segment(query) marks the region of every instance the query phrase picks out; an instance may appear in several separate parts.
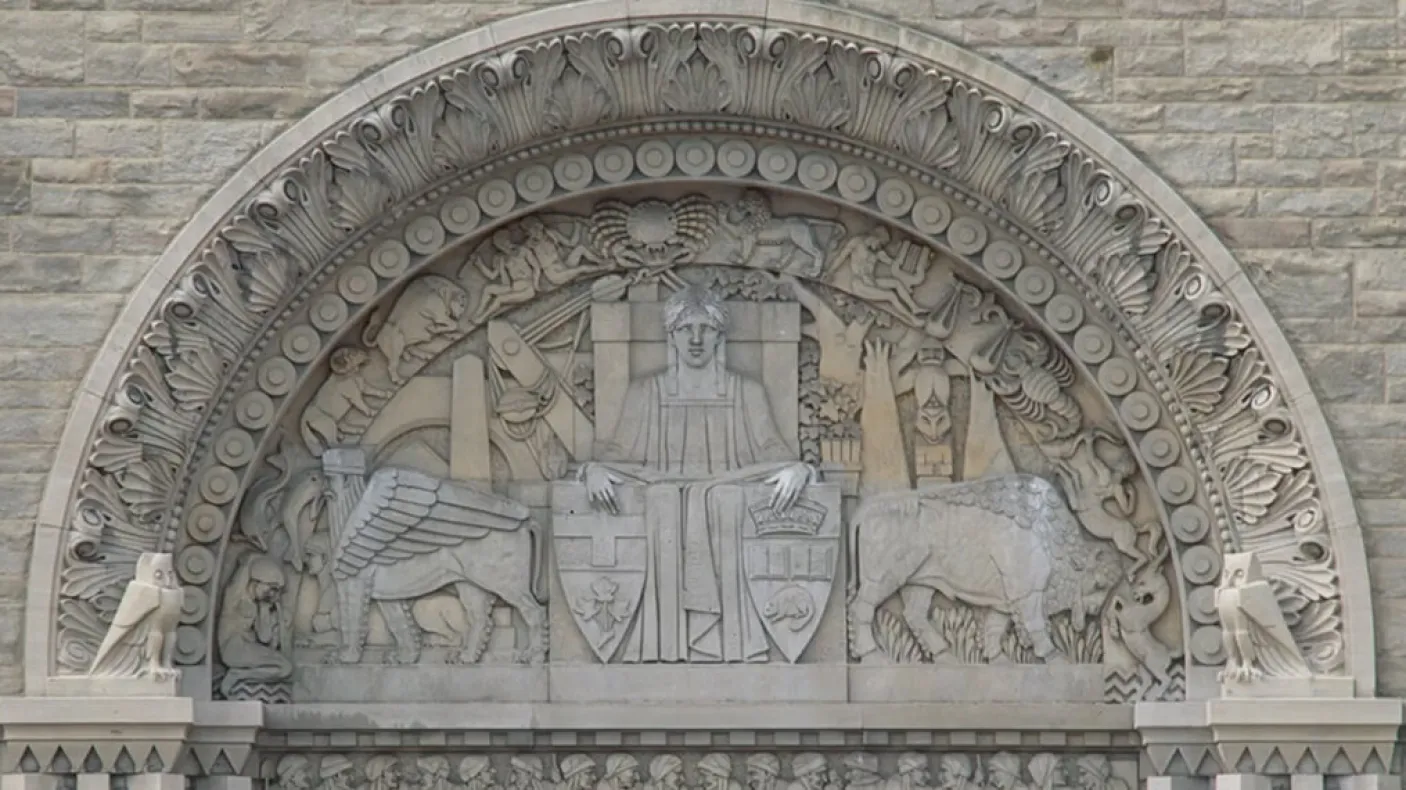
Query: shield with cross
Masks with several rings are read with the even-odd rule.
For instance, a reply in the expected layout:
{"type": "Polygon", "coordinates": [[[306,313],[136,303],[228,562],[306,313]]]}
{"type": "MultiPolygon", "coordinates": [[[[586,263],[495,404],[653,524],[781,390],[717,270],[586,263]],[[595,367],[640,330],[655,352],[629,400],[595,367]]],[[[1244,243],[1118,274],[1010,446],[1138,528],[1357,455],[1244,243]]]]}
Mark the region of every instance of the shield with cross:
{"type": "Polygon", "coordinates": [[[553,495],[553,546],[560,580],[572,616],[598,658],[608,663],[629,631],[642,599],[647,566],[646,507],[643,487],[626,485],[617,487],[617,514],[607,514],[593,507],[589,501],[584,486],[573,483],[556,483],[553,495]]]}

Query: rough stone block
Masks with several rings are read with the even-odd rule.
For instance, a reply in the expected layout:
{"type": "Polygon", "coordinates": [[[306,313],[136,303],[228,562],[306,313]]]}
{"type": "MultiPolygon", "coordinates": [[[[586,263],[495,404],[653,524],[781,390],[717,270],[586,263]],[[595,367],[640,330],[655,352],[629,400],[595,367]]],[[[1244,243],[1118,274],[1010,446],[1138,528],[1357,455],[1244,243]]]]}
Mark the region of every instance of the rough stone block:
{"type": "Polygon", "coordinates": [[[1340,37],[1332,23],[1320,21],[1227,20],[1222,22],[1200,22],[1187,24],[1187,73],[1192,75],[1303,74],[1329,73],[1337,69],[1341,61],[1340,37]]]}
{"type": "Polygon", "coordinates": [[[1172,182],[1183,185],[1229,185],[1234,183],[1233,138],[1227,135],[1162,134],[1153,135],[1126,135],[1126,142],[1145,156],[1172,182]]]}
{"type": "Polygon", "coordinates": [[[196,87],[302,85],[306,79],[306,55],[302,48],[289,45],[176,45],[171,54],[172,75],[178,83],[196,87]]]}
{"type": "Polygon", "coordinates": [[[986,51],[1013,68],[1072,101],[1106,101],[1113,98],[1112,77],[1112,63],[1098,62],[1093,49],[1054,47],[1033,47],[1021,49],[994,48],[986,51]]]}
{"type": "Polygon", "coordinates": [[[297,118],[317,105],[325,98],[322,93],[296,89],[215,89],[201,92],[196,99],[202,117],[212,119],[255,120],[297,118]]]}
{"type": "Polygon", "coordinates": [[[964,44],[975,46],[1010,47],[1015,46],[1071,46],[1077,43],[1076,25],[1071,19],[1014,19],[992,18],[965,21],[962,26],[964,44]]]}
{"type": "Polygon", "coordinates": [[[146,14],[143,19],[143,40],[154,42],[223,42],[240,40],[242,33],[241,18],[237,15],[229,14],[146,14]]]}
{"type": "Polygon", "coordinates": [[[1332,317],[1342,314],[1343,305],[1351,303],[1353,283],[1349,262],[1339,256],[1294,249],[1246,249],[1239,252],[1253,284],[1278,315],[1293,317],[1332,317]]]}
{"type": "Polygon", "coordinates": [[[1302,0],[1226,0],[1226,18],[1295,18],[1302,15],[1302,0]]]}
{"type": "Polygon", "coordinates": [[[1348,110],[1329,107],[1299,105],[1295,106],[1283,106],[1276,108],[1274,120],[1275,153],[1276,157],[1295,158],[1349,158],[1354,156],[1352,141],[1352,116],[1348,110]]]}
{"type": "Polygon", "coordinates": [[[93,349],[71,348],[11,348],[0,349],[0,376],[7,380],[75,380],[82,376],[90,363],[93,349]]]}
{"type": "MultiPolygon", "coordinates": [[[[0,292],[56,292],[72,290],[78,285],[80,277],[80,257],[72,255],[46,256],[21,254],[0,253],[0,269],[6,273],[0,281],[0,292]]],[[[9,389],[0,386],[0,406],[40,406],[44,403],[15,402],[9,389]]],[[[6,387],[16,386],[7,383],[6,387]]]]}
{"type": "Polygon", "coordinates": [[[18,159],[0,159],[0,215],[22,214],[28,210],[30,201],[30,181],[26,162],[18,159]]]}
{"type": "Polygon", "coordinates": [[[0,157],[19,157],[70,156],[73,151],[73,131],[71,122],[59,119],[0,119],[0,157]]]}
{"type": "Polygon", "coordinates": [[[311,50],[308,57],[308,83],[314,86],[340,87],[351,81],[357,76],[379,66],[392,62],[413,49],[410,44],[391,47],[375,46],[319,48],[311,50]]]}
{"type": "Polygon", "coordinates": [[[1199,78],[1150,77],[1119,79],[1115,85],[1117,99],[1121,101],[1138,102],[1231,102],[1243,100],[1250,96],[1256,87],[1255,81],[1245,78],[1199,78]]]}
{"type": "Polygon", "coordinates": [[[81,186],[38,184],[33,189],[32,205],[35,214],[55,216],[98,217],[165,216],[188,216],[195,210],[203,193],[202,189],[185,186],[131,185],[81,186]]]}
{"type": "Polygon", "coordinates": [[[472,26],[479,21],[480,10],[472,5],[444,6],[415,5],[394,7],[352,7],[353,42],[382,45],[398,44],[425,45],[472,26]]]}
{"type": "Polygon", "coordinates": [[[161,170],[164,177],[171,181],[218,182],[254,152],[262,144],[263,125],[252,122],[233,122],[214,124],[185,122],[165,124],[163,128],[161,170]]]}
{"type": "Polygon", "coordinates": [[[1179,47],[1126,46],[1115,50],[1115,71],[1120,76],[1147,77],[1176,77],[1184,74],[1184,65],[1183,50],[1179,47]]]}
{"type": "Polygon", "coordinates": [[[141,19],[139,14],[132,12],[95,12],[84,15],[84,30],[86,38],[93,42],[134,42],[140,39],[141,19]]]}
{"type": "Polygon", "coordinates": [[[1294,189],[1276,189],[1260,190],[1258,194],[1258,210],[1263,215],[1349,216],[1371,214],[1375,200],[1375,191],[1367,188],[1326,188],[1317,190],[1294,189]]]}
{"type": "Polygon", "coordinates": [[[172,118],[195,118],[199,115],[198,96],[197,91],[185,89],[169,90],[136,91],[132,96],[132,114],[137,117],[172,118]]]}
{"type": "MultiPolygon", "coordinates": [[[[29,519],[35,517],[43,485],[43,475],[0,475],[0,518],[15,519],[29,519]]],[[[7,419],[6,413],[0,413],[0,431],[4,430],[7,419]]],[[[0,646],[0,653],[4,653],[4,648],[0,646]]]]}
{"type": "Polygon", "coordinates": [[[1406,243],[1406,219],[1394,217],[1327,219],[1315,221],[1313,229],[1314,244],[1325,247],[1360,248],[1390,248],[1399,247],[1406,243]]]}
{"type": "Polygon", "coordinates": [[[1087,19],[1078,21],[1078,43],[1084,46],[1165,46],[1179,48],[1183,45],[1182,25],[1179,21],[1162,20],[1107,19],[1087,19]]]}
{"type": "Polygon", "coordinates": [[[320,44],[331,44],[347,42],[353,38],[353,17],[344,3],[325,0],[249,0],[243,7],[243,32],[250,40],[276,42],[304,42],[320,44]]]}
{"type": "Polygon", "coordinates": [[[86,80],[89,84],[131,86],[168,84],[171,80],[170,57],[169,48],[165,45],[125,44],[95,44],[88,47],[85,64],[86,80]]]}
{"type": "Polygon", "coordinates": [[[80,13],[33,13],[0,11],[0,81],[12,85],[49,85],[78,83],[84,79],[83,59],[84,49],[82,37],[83,19],[80,13]]]}
{"type": "Polygon", "coordinates": [[[1042,16],[1078,18],[1119,17],[1122,13],[1122,0],[1041,0],[1039,7],[1039,12],[1042,16]]]}
{"type": "Polygon", "coordinates": [[[1393,496],[1406,489],[1406,443],[1389,440],[1358,440],[1340,445],[1347,474],[1353,490],[1358,496],[1393,496]]]}
{"type": "Polygon", "coordinates": [[[1267,105],[1232,105],[1189,103],[1168,104],[1165,109],[1165,127],[1168,131],[1183,132],[1272,132],[1274,128],[1274,107],[1267,105]]]}
{"type": "Polygon", "coordinates": [[[93,121],[76,124],[75,156],[124,157],[137,158],[157,156],[160,150],[160,125],[151,121],[93,121]]]}
{"type": "Polygon", "coordinates": [[[1085,110],[1105,127],[1114,132],[1147,132],[1159,130],[1162,125],[1163,106],[1154,104],[1085,104],[1085,110]]]}
{"type": "Polygon", "coordinates": [[[125,91],[108,89],[49,88],[20,89],[17,97],[16,116],[26,117],[95,118],[124,117],[129,113],[129,94],[125,91]]]}
{"type": "Polygon", "coordinates": [[[103,252],[110,246],[112,239],[112,227],[110,221],[105,220],[18,216],[11,221],[11,242],[16,252],[59,253],[86,253],[103,252]]]}
{"type": "Polygon", "coordinates": [[[1393,0],[1302,0],[1304,17],[1320,17],[1355,18],[1370,17],[1389,18],[1397,15],[1397,3],[1393,0]]]}
{"type": "Polygon", "coordinates": [[[1381,403],[1385,398],[1384,357],[1379,349],[1309,346],[1300,350],[1304,364],[1321,402],[1381,403]]]}
{"type": "Polygon", "coordinates": [[[1036,12],[1036,0],[944,0],[933,5],[937,16],[952,18],[976,18],[992,16],[1033,16],[1036,12]]]}

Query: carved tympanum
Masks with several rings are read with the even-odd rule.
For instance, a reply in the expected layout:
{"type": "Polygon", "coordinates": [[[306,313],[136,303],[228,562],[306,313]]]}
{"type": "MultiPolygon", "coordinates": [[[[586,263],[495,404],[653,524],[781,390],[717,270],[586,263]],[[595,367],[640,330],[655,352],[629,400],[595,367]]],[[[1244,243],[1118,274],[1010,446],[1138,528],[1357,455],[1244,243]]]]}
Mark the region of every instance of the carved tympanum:
{"type": "MultiPolygon", "coordinates": [[[[540,550],[525,527],[494,530],[435,494],[379,512],[362,493],[401,468],[504,509],[515,524],[552,519],[562,602],[595,660],[803,660],[826,617],[838,535],[856,535],[862,598],[849,629],[863,656],[901,663],[1071,660],[1105,665],[1111,698],[1179,696],[1186,664],[1219,665],[1224,649],[1210,592],[1226,550],[1255,551],[1296,647],[1315,673],[1342,671],[1341,600],[1314,470],[1279,386],[1241,318],[1185,243],[1091,156],[1002,98],[918,63],[838,38],[726,22],[588,30],[463,64],[379,103],[308,151],[225,227],[184,271],[134,349],[79,480],[57,613],[59,666],[85,672],[141,552],[174,544],[174,567],[188,591],[177,659],[190,665],[213,657],[217,676],[255,698],[287,697],[285,671],[330,659],[507,661],[539,650],[544,628],[528,599],[540,550]],[[1020,568],[988,549],[968,548],[961,568],[932,562],[881,589],[865,574],[864,544],[883,519],[840,522],[843,499],[940,511],[966,508],[1030,548],[1020,568]],[[720,320],[665,320],[674,294],[705,291],[728,310],[720,320]],[[510,582],[495,586],[486,569],[411,570],[487,547],[510,582]],[[1039,489],[1040,521],[1026,532],[999,492],[1039,489]],[[628,461],[645,480],[613,482],[617,513],[586,495],[628,461]],[[981,563],[1022,576],[999,598],[981,563]],[[662,177],[712,180],[708,189],[642,185],[662,177]],[[776,464],[774,481],[735,475],[753,461],[776,464]],[[353,449],[367,458],[364,473],[329,467],[353,449]],[[245,578],[231,563],[248,551],[269,557],[245,578]],[[633,438],[639,446],[613,459],[595,449],[633,438]],[[706,136],[671,115],[711,115],[706,136]],[[674,512],[674,534],[642,514],[674,512]],[[681,579],[648,576],[665,558],[681,579]],[[573,193],[616,190],[587,204],[573,193]]],[[[904,544],[916,550],[953,538],[937,517],[904,544]]]]}

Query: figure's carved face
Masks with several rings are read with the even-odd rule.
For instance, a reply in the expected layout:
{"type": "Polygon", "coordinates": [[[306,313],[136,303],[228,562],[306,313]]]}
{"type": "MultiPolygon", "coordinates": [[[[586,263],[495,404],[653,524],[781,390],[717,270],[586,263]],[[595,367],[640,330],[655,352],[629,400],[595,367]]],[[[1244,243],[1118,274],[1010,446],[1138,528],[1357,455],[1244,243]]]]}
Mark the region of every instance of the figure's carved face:
{"type": "Polygon", "coordinates": [[[676,324],[671,332],[670,341],[674,346],[680,360],[691,368],[702,368],[712,363],[723,341],[723,332],[700,314],[686,315],[676,324]]]}
{"type": "Polygon", "coordinates": [[[457,290],[448,294],[446,301],[446,307],[449,317],[457,320],[468,310],[466,293],[461,290],[457,290]]]}
{"type": "Polygon", "coordinates": [[[771,774],[763,769],[755,767],[749,767],[747,771],[747,777],[749,790],[759,790],[770,787],[770,781],[771,774]]]}
{"type": "Polygon", "coordinates": [[[824,784],[825,775],[823,770],[817,770],[799,777],[800,783],[808,790],[821,790],[824,784]]]}

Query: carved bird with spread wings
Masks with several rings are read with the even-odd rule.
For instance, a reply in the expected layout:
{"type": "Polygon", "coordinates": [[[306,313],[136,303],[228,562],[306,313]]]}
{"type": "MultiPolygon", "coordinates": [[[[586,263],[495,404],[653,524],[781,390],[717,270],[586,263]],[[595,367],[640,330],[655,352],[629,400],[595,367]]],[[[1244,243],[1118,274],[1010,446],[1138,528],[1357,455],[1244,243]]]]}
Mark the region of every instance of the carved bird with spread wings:
{"type": "Polygon", "coordinates": [[[97,652],[89,674],[101,677],[134,677],[147,676],[159,682],[178,677],[178,671],[171,668],[175,641],[175,631],[181,612],[184,596],[173,567],[171,554],[143,553],[137,560],[135,577],[126,588],[107,634],[97,652]]]}
{"type": "Polygon", "coordinates": [[[1226,666],[1219,676],[1222,682],[1249,682],[1265,677],[1306,677],[1310,673],[1283,615],[1272,587],[1254,553],[1233,553],[1225,556],[1221,583],[1216,592],[1216,605],[1221,618],[1227,655],[1226,666]]]}

